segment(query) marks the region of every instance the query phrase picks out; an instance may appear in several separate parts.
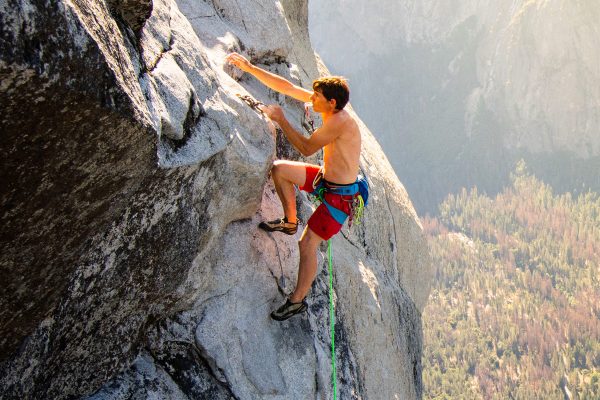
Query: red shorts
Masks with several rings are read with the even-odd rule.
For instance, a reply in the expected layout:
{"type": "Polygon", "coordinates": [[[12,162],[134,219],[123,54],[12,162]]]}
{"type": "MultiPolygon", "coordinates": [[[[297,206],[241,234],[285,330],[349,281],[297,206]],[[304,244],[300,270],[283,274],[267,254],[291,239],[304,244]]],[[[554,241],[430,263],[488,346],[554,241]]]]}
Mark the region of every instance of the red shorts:
{"type": "MultiPolygon", "coordinates": [[[[312,214],[308,221],[308,227],[315,233],[324,240],[327,240],[340,231],[342,227],[330,214],[325,204],[321,203],[312,214]]],[[[345,196],[329,193],[325,193],[325,200],[332,206],[343,211],[350,215],[353,196],[345,196]]],[[[313,182],[321,167],[312,165],[306,165],[306,179],[304,185],[299,189],[310,193],[314,191],[313,182]]]]}

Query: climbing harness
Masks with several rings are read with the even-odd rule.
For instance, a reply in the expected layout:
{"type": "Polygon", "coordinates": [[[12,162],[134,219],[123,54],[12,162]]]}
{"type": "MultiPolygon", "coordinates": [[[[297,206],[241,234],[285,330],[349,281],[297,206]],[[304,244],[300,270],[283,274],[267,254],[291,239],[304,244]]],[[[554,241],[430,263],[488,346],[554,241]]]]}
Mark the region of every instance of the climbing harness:
{"type": "Polygon", "coordinates": [[[333,393],[333,399],[336,400],[337,396],[337,385],[335,355],[334,332],[335,334],[335,318],[333,300],[333,280],[332,261],[332,257],[331,238],[328,241],[328,247],[327,251],[329,268],[328,266],[329,276],[329,298],[330,308],[329,312],[330,316],[331,347],[332,371],[333,393]]]}
{"type": "Polygon", "coordinates": [[[349,218],[348,226],[351,227],[353,223],[359,225],[363,216],[364,208],[367,204],[368,200],[368,182],[364,177],[359,176],[354,184],[340,185],[329,182],[323,178],[322,169],[317,175],[313,183],[314,190],[310,193],[313,197],[314,201],[323,203],[327,208],[331,216],[341,225],[349,218]],[[333,206],[325,200],[325,193],[331,193],[343,196],[352,196],[352,199],[348,200],[344,199],[344,201],[350,202],[350,214],[347,213],[333,206]]]}

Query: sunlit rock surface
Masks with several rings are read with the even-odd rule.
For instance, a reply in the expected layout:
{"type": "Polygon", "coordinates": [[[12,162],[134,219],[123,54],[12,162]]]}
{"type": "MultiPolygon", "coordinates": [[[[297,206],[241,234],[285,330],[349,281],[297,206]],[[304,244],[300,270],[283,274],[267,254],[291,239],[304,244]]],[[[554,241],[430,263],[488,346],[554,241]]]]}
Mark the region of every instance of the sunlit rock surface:
{"type": "MultiPolygon", "coordinates": [[[[306,1],[272,2],[133,0],[51,2],[0,0],[1,129],[2,229],[0,268],[3,280],[0,302],[0,379],[2,398],[179,399],[332,398],[327,276],[323,247],[319,255],[319,276],[308,299],[309,312],[282,323],[273,322],[268,315],[294,288],[298,257],[297,236],[271,235],[256,229],[260,219],[279,217],[282,211],[267,173],[275,156],[297,157],[268,121],[237,98],[247,93],[264,102],[279,102],[295,125],[299,127],[303,105],[267,90],[252,78],[224,65],[224,56],[233,50],[305,87],[326,70],[315,57],[308,39],[306,1]]],[[[360,164],[373,190],[363,223],[335,237],[333,248],[339,398],[419,398],[421,394],[421,313],[429,293],[430,265],[422,229],[407,194],[369,130],[362,126],[364,148],[360,164]]],[[[298,201],[301,217],[308,218],[312,203],[302,194],[298,201]]]]}

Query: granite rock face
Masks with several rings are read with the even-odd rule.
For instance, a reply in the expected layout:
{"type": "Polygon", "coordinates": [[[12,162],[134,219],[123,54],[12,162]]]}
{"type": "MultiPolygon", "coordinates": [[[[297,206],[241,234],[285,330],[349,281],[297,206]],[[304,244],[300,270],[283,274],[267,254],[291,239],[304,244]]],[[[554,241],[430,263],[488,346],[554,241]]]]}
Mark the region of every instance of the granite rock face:
{"type": "MultiPolygon", "coordinates": [[[[280,103],[293,124],[300,127],[303,105],[280,96],[223,63],[229,51],[241,51],[255,62],[305,87],[326,70],[315,57],[308,39],[306,2],[170,1],[89,1],[0,0],[0,89],[2,167],[0,265],[3,282],[0,300],[0,382],[3,398],[180,399],[331,398],[327,271],[323,248],[319,256],[321,269],[309,298],[308,313],[277,324],[268,315],[294,287],[298,256],[296,237],[271,235],[256,229],[260,219],[280,216],[281,209],[268,174],[273,157],[298,157],[266,119],[242,102],[237,94],[249,94],[266,103],[280,103]]],[[[339,398],[419,398],[421,394],[421,313],[429,292],[430,262],[419,222],[407,194],[367,127],[362,126],[364,148],[360,165],[373,187],[364,222],[333,239],[339,398]]],[[[301,216],[308,217],[312,203],[302,194],[297,199],[301,216]]]]}
{"type": "Polygon", "coordinates": [[[107,0],[106,3],[113,14],[115,16],[122,19],[123,23],[137,33],[143,26],[145,22],[150,16],[152,12],[153,0],[107,0]]]}
{"type": "Polygon", "coordinates": [[[446,194],[466,186],[475,185],[490,192],[496,191],[508,182],[508,174],[520,158],[524,158],[534,172],[557,189],[584,192],[591,188],[600,191],[600,179],[597,172],[600,167],[600,51],[596,43],[600,26],[600,2],[546,1],[524,0],[513,2],[479,1],[383,1],[376,6],[355,0],[337,1],[311,3],[311,35],[315,48],[334,72],[343,71],[357,86],[355,90],[361,92],[354,105],[384,147],[395,169],[405,183],[419,209],[433,211],[446,194]],[[360,17],[361,24],[354,23],[360,17]]]}

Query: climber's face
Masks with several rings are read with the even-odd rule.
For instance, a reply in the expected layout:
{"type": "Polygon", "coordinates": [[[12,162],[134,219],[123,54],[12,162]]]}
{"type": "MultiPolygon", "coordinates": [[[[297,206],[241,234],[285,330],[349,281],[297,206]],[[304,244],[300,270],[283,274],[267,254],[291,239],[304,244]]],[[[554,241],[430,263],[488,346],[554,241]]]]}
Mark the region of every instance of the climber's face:
{"type": "Polygon", "coordinates": [[[313,93],[310,98],[313,106],[313,110],[316,112],[325,113],[330,113],[334,112],[336,104],[336,99],[327,100],[320,90],[316,89],[313,93]]]}

